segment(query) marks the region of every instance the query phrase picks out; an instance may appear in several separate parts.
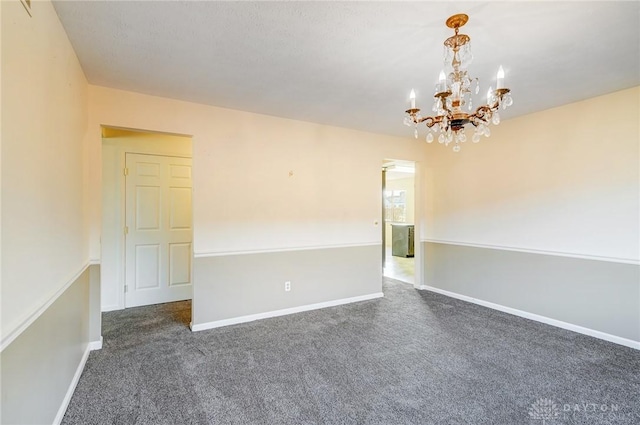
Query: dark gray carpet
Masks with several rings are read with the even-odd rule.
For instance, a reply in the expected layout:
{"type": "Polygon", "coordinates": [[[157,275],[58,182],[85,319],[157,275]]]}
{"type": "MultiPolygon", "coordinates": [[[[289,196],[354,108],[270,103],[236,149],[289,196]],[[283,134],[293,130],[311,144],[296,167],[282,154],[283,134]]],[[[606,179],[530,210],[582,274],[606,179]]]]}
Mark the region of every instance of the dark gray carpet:
{"type": "Polygon", "coordinates": [[[386,278],[381,299],[195,333],[189,332],[190,302],[181,302],[106,313],[103,317],[104,349],[92,353],[64,418],[63,424],[474,424],[640,424],[640,352],[628,348],[424,291],[416,291],[409,285],[386,278]]]}

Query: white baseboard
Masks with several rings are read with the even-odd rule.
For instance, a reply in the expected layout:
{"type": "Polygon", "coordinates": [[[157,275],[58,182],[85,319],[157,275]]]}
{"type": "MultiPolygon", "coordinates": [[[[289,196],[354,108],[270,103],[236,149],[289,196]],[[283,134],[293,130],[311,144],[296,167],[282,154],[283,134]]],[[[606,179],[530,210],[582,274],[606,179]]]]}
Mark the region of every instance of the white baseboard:
{"type": "Polygon", "coordinates": [[[85,350],[71,382],[63,400],[54,420],[52,425],[59,425],[62,421],[74,392],[81,376],[88,358],[89,354],[91,350],[91,344],[90,342],[85,350]]]}
{"type": "Polygon", "coordinates": [[[98,350],[102,349],[103,343],[103,338],[102,335],[98,341],[93,341],[89,343],[89,350],[91,351],[98,350]]]}
{"type": "Polygon", "coordinates": [[[606,333],[577,325],[520,310],[467,296],[430,286],[422,285],[418,289],[426,290],[486,307],[503,312],[532,320],[579,333],[618,344],[640,350],[640,342],[606,333]]]}
{"type": "Polygon", "coordinates": [[[122,310],[123,308],[116,304],[117,305],[101,306],[101,312],[108,312],[118,310],[122,310]]]}
{"type": "Polygon", "coordinates": [[[216,328],[259,320],[313,310],[342,305],[384,297],[384,293],[380,292],[371,294],[318,303],[267,312],[243,316],[198,324],[191,324],[191,331],[198,331],[216,328]]]}

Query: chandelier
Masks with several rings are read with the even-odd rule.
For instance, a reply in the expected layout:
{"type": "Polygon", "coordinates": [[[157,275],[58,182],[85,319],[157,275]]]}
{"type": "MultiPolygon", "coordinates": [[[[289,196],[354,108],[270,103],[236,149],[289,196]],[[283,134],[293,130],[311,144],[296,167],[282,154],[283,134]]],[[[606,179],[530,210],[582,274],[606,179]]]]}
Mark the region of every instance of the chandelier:
{"type": "Polygon", "coordinates": [[[490,133],[489,124],[500,124],[499,108],[505,109],[513,103],[510,93],[510,89],[504,87],[504,71],[501,65],[498,71],[496,89],[489,88],[487,95],[487,103],[480,106],[472,112],[473,108],[471,93],[473,84],[475,94],[479,93],[479,79],[470,77],[466,69],[473,59],[470,49],[470,36],[459,33],[459,29],[467,23],[469,17],[465,14],[457,14],[447,19],[446,26],[455,30],[455,34],[444,41],[444,56],[445,70],[440,72],[439,81],[435,88],[433,112],[437,115],[433,116],[421,117],[420,109],[416,108],[415,91],[412,89],[410,96],[411,108],[407,110],[404,122],[407,126],[415,126],[414,135],[418,139],[418,124],[424,122],[428,129],[426,141],[432,144],[435,132],[438,136],[438,142],[447,146],[452,142],[454,152],[460,152],[460,144],[466,142],[465,126],[469,124],[473,125],[475,130],[471,140],[475,143],[479,142],[482,135],[489,137],[490,133]]]}

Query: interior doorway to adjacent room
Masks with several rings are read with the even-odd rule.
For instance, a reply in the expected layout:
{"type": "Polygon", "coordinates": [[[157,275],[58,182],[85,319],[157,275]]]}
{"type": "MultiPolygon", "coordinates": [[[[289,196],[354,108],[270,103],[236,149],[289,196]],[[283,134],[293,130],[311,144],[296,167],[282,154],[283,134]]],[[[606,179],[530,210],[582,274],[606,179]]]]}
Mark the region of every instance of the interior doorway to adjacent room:
{"type": "Polygon", "coordinates": [[[402,281],[411,284],[415,284],[415,246],[416,242],[415,227],[415,163],[411,161],[389,160],[383,161],[382,172],[383,216],[384,222],[382,229],[383,253],[383,276],[402,281]]]}
{"type": "Polygon", "coordinates": [[[191,167],[192,145],[190,136],[176,135],[107,127],[102,128],[102,177],[103,185],[101,251],[101,310],[108,311],[137,306],[192,299],[191,265],[192,251],[192,178],[191,167]]]}

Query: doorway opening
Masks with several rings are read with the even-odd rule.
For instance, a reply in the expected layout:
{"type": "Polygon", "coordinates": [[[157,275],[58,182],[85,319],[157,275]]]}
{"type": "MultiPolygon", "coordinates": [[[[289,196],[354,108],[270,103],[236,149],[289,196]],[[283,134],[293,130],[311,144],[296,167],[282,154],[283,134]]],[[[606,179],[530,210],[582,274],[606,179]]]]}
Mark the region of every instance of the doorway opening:
{"type": "Polygon", "coordinates": [[[415,222],[415,192],[415,162],[387,159],[383,161],[382,172],[383,218],[382,234],[383,248],[383,276],[398,280],[415,286],[415,247],[416,243],[415,222]]]}
{"type": "Polygon", "coordinates": [[[101,245],[101,311],[110,311],[131,307],[192,299],[192,294],[192,182],[191,168],[192,146],[191,136],[187,136],[102,126],[102,222],[101,245]]]}

